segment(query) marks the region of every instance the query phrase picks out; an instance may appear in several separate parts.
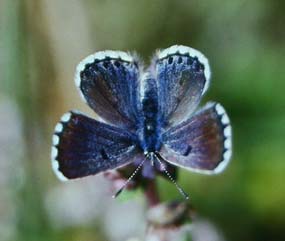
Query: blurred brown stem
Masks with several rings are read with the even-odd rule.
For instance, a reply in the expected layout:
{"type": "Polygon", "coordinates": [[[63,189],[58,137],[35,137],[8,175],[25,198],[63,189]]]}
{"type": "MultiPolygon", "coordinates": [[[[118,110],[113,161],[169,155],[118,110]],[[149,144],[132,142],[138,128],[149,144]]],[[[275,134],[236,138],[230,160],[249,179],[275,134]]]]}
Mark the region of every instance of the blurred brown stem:
{"type": "Polygon", "coordinates": [[[151,207],[152,207],[160,203],[160,201],[157,186],[155,180],[152,180],[148,181],[145,191],[145,196],[147,200],[148,206],[151,207]]]}

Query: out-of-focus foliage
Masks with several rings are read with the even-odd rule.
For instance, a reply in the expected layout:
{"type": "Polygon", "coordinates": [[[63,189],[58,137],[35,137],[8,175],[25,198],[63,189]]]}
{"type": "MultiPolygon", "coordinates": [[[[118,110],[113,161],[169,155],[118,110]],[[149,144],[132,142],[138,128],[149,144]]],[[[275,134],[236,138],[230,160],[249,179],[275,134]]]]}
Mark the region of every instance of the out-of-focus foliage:
{"type": "MultiPolygon", "coordinates": [[[[264,0],[238,1],[215,0],[211,1],[199,0],[192,1],[150,0],[144,1],[120,0],[116,1],[106,0],[88,1],[66,0],[0,0],[0,153],[0,240],[60,240],[64,241],[87,240],[124,240],[144,233],[144,205],[142,196],[125,203],[112,201],[105,181],[97,177],[62,184],[56,179],[51,170],[49,156],[51,137],[54,126],[61,114],[73,107],[93,114],[80,99],[73,82],[74,69],[79,60],[97,50],[107,49],[136,50],[148,64],[150,54],[157,48],[164,48],[174,44],[185,44],[199,49],[210,59],[213,75],[211,87],[204,101],[211,100],[220,101],[226,108],[232,121],[234,138],[234,155],[231,163],[223,174],[216,176],[205,176],[182,171],[180,177],[180,183],[191,196],[192,203],[201,216],[211,221],[223,234],[226,240],[240,241],[267,240],[284,240],[285,212],[285,70],[284,66],[285,46],[285,2],[280,0],[270,1],[264,0]]],[[[159,178],[159,189],[164,200],[170,200],[180,197],[173,185],[159,178]]]]}

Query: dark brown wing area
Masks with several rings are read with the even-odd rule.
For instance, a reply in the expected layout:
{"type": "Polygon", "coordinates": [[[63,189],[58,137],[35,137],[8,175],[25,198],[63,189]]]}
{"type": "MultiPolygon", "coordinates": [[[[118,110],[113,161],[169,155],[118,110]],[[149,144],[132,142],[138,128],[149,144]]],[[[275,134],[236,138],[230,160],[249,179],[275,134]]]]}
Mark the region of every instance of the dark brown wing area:
{"type": "Polygon", "coordinates": [[[163,136],[163,142],[164,144],[161,150],[161,154],[166,160],[175,165],[180,166],[193,171],[211,174],[220,172],[225,168],[231,157],[231,128],[229,119],[223,107],[217,103],[210,103],[188,120],[168,130],[163,136]]]}
{"type": "Polygon", "coordinates": [[[70,179],[82,177],[89,175],[93,175],[104,171],[120,167],[131,162],[137,152],[135,137],[131,134],[117,127],[111,126],[97,121],[77,112],[69,112],[63,116],[61,120],[56,126],[53,138],[52,157],[52,162],[53,168],[59,178],[64,179],[70,179]]]}

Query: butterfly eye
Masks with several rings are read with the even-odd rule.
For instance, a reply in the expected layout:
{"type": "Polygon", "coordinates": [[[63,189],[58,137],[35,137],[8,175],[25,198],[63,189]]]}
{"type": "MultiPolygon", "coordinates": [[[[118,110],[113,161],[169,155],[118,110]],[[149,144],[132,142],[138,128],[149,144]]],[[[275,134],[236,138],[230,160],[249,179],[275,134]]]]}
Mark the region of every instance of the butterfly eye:
{"type": "Polygon", "coordinates": [[[169,57],[168,60],[168,64],[172,64],[173,62],[173,57],[169,57]]]}

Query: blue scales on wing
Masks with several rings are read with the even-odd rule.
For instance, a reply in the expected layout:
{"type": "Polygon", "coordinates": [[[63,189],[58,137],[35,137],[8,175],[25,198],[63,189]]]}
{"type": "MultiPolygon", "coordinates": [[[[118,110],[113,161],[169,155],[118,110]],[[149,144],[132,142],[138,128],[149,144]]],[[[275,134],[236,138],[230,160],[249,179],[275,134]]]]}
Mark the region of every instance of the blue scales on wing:
{"type": "Polygon", "coordinates": [[[92,175],[108,170],[123,166],[133,161],[138,151],[136,145],[136,137],[132,134],[118,127],[115,127],[95,120],[77,112],[72,111],[64,115],[61,120],[56,126],[53,138],[52,161],[54,170],[60,179],[70,179],[92,175]]]}
{"type": "Polygon", "coordinates": [[[202,96],[209,86],[210,70],[207,60],[203,54],[196,50],[189,47],[181,46],[173,46],[164,50],[157,52],[152,62],[150,69],[150,73],[157,81],[158,96],[159,114],[161,115],[161,119],[164,123],[166,128],[174,124],[176,125],[190,117],[200,102],[202,96]]]}
{"type": "Polygon", "coordinates": [[[118,51],[102,51],[89,56],[82,61],[80,63],[77,67],[75,79],[76,84],[80,91],[80,93],[89,106],[94,110],[96,114],[107,122],[117,126],[126,127],[130,129],[134,129],[138,118],[139,98],[139,70],[138,63],[135,57],[124,52],[118,51]]]}

